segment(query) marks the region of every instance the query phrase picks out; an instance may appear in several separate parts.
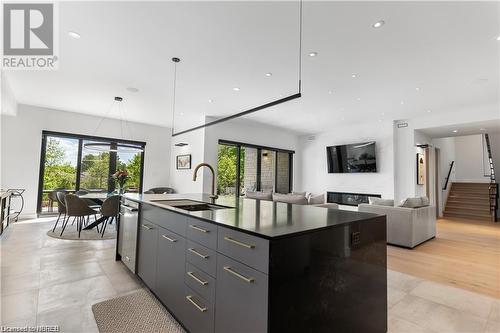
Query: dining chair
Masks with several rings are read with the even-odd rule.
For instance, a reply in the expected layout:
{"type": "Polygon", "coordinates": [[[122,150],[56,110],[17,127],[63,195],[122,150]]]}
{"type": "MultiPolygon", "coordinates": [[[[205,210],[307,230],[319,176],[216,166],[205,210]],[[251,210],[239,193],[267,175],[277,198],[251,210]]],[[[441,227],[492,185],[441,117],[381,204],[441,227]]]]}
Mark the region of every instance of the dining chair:
{"type": "Polygon", "coordinates": [[[64,198],[66,194],[63,192],[57,191],[56,194],[55,198],[57,203],[58,211],[58,217],[54,226],[52,232],[55,232],[55,230],[62,215],[63,218],[62,221],[63,221],[63,225],[66,217],[66,208],[64,198]]]}
{"type": "Polygon", "coordinates": [[[48,193],[48,212],[53,212],[53,206],[54,202],[57,202],[57,196],[56,198],[57,192],[56,190],[55,190],[48,193]]]}
{"type": "Polygon", "coordinates": [[[67,194],[64,199],[65,199],[66,212],[67,218],[63,225],[60,236],[62,236],[65,229],[70,218],[73,217],[77,222],[78,237],[80,238],[82,227],[87,225],[90,216],[98,214],[99,212],[89,207],[85,201],[76,195],[72,194],[67,194]]]}
{"type": "Polygon", "coordinates": [[[108,223],[112,224],[113,218],[116,222],[119,211],[120,201],[120,197],[119,195],[115,195],[107,198],[103,203],[101,207],[101,214],[104,219],[103,225],[101,229],[101,238],[104,236],[105,230],[108,223]]]}

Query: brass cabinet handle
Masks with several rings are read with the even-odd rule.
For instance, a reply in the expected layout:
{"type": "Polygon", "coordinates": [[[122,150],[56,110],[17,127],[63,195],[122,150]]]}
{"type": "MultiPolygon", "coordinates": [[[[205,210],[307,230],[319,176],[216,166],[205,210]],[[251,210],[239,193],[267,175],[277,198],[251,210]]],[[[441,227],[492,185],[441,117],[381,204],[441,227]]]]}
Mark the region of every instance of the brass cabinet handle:
{"type": "Polygon", "coordinates": [[[224,239],[225,240],[237,245],[250,249],[254,249],[255,247],[255,245],[242,242],[232,238],[228,236],[225,236],[224,239]]]}
{"type": "Polygon", "coordinates": [[[206,312],[207,310],[207,308],[205,307],[203,307],[199,305],[193,300],[193,296],[189,295],[185,297],[187,298],[186,299],[192,304],[200,311],[202,312],[206,312]]]}
{"type": "Polygon", "coordinates": [[[235,271],[230,267],[232,266],[224,266],[223,269],[228,272],[241,279],[248,283],[252,283],[256,281],[255,280],[254,278],[249,278],[235,271]]]}
{"type": "Polygon", "coordinates": [[[142,227],[148,230],[152,230],[154,228],[147,225],[143,224],[142,224],[142,227]]]}
{"type": "Polygon", "coordinates": [[[194,254],[204,259],[208,259],[209,257],[209,255],[205,255],[199,252],[193,248],[188,248],[188,252],[189,251],[194,254]]]}
{"type": "Polygon", "coordinates": [[[179,240],[171,238],[163,234],[162,233],[162,237],[167,240],[173,243],[173,242],[177,242],[179,240]]]}
{"type": "Polygon", "coordinates": [[[189,227],[193,229],[204,233],[208,233],[210,231],[199,227],[195,225],[189,225],[189,227]]]}
{"type": "Polygon", "coordinates": [[[188,271],[187,274],[190,277],[202,285],[207,285],[208,283],[208,281],[204,281],[199,278],[195,276],[193,272],[188,271]]]}

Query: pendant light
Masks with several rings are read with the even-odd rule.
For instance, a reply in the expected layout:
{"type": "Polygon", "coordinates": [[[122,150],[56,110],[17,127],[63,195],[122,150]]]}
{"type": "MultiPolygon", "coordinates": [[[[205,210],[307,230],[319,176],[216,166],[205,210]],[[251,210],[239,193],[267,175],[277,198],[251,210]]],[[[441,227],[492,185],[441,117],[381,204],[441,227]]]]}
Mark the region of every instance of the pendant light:
{"type": "MultiPolygon", "coordinates": [[[[83,145],[85,149],[93,151],[104,152],[131,152],[135,153],[144,151],[144,148],[142,146],[126,143],[122,143],[118,142],[114,143],[108,142],[88,142],[83,145]]],[[[119,112],[120,120],[121,137],[124,137],[124,130],[126,131],[127,127],[131,135],[131,132],[128,121],[124,120],[124,112],[121,103],[124,99],[120,96],[116,96],[110,109],[101,119],[98,124],[96,129],[94,130],[94,134],[98,131],[102,123],[106,117],[115,106],[117,107],[119,112]]]]}

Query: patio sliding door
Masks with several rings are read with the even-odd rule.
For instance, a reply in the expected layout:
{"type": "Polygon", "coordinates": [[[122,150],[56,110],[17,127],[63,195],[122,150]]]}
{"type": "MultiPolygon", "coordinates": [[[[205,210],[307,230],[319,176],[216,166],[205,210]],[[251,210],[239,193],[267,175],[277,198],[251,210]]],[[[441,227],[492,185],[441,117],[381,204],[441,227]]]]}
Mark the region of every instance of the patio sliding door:
{"type": "Polygon", "coordinates": [[[109,193],[114,191],[114,182],[111,175],[118,170],[126,170],[129,174],[127,185],[127,192],[137,192],[142,191],[142,186],[144,159],[144,151],[135,152],[121,149],[120,144],[134,145],[144,150],[145,146],[144,142],[126,141],[108,138],[42,131],[42,141],[39,186],[37,213],[42,214],[56,212],[57,203],[50,194],[57,190],[63,190],[69,192],[84,191],[97,193],[109,193]],[[86,148],[86,143],[101,143],[109,145],[110,150],[99,151],[86,148]]]}

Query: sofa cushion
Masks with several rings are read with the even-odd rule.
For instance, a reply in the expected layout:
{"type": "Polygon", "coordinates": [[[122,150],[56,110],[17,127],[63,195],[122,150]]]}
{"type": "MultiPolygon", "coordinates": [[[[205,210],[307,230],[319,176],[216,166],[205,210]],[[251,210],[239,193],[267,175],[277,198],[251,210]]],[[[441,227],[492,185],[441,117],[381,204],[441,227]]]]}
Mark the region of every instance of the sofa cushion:
{"type": "Polygon", "coordinates": [[[389,206],[393,207],[394,205],[394,200],[390,199],[384,199],[376,197],[369,197],[369,204],[374,205],[389,206]]]}
{"type": "Polygon", "coordinates": [[[285,194],[275,193],[272,195],[273,201],[280,202],[295,204],[305,205],[309,204],[305,196],[301,195],[291,194],[285,194]]]}
{"type": "Polygon", "coordinates": [[[324,204],[325,202],[325,198],[324,194],[319,194],[321,195],[311,195],[308,200],[308,203],[311,205],[324,204]]]}
{"type": "Polygon", "coordinates": [[[273,195],[272,192],[253,191],[247,191],[246,193],[246,197],[248,198],[264,200],[271,200],[273,199],[273,195]]]}
{"type": "Polygon", "coordinates": [[[408,198],[402,201],[401,202],[399,206],[399,207],[412,208],[418,208],[423,206],[421,197],[411,197],[413,198],[408,198]]]}

